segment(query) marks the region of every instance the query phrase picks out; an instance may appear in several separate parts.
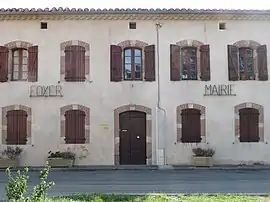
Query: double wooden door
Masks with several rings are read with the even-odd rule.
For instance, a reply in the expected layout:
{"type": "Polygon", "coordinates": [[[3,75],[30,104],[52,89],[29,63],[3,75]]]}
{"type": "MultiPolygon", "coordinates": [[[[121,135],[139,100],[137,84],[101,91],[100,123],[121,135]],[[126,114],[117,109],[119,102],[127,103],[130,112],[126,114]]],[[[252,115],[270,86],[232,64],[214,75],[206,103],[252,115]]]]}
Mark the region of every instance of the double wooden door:
{"type": "Polygon", "coordinates": [[[119,147],[120,157],[120,164],[123,165],[142,165],[146,164],[146,115],[144,112],[134,111],[128,111],[120,114],[119,118],[120,130],[120,143],[119,147]]]}

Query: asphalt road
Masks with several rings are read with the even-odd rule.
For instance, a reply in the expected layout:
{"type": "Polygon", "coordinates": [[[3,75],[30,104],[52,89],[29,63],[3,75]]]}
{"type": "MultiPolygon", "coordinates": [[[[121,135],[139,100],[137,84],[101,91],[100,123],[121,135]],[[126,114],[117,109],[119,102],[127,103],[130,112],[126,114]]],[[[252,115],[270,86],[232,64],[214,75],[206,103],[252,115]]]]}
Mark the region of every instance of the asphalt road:
{"type": "MultiPolygon", "coordinates": [[[[49,195],[67,195],[77,193],[114,193],[118,194],[122,193],[129,194],[162,193],[238,193],[261,194],[270,194],[270,170],[115,170],[111,171],[52,171],[48,180],[52,180],[57,184],[49,191],[49,195]]],[[[4,187],[7,180],[4,172],[0,172],[0,195],[2,199],[4,196],[4,187]]],[[[29,172],[30,177],[29,188],[31,189],[33,185],[38,183],[38,176],[39,172],[29,172]]]]}

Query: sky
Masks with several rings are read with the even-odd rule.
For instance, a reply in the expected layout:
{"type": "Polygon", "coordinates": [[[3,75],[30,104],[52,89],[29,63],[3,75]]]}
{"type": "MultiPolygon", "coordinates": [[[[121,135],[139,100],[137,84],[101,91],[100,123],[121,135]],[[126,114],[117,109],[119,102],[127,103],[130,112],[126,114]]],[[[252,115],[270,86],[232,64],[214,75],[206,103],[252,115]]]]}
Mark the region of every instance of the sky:
{"type": "Polygon", "coordinates": [[[58,7],[81,8],[136,8],[185,8],[212,9],[216,8],[223,9],[270,9],[270,0],[156,0],[158,1],[150,0],[89,0],[1,0],[0,8],[47,8],[58,7]]]}

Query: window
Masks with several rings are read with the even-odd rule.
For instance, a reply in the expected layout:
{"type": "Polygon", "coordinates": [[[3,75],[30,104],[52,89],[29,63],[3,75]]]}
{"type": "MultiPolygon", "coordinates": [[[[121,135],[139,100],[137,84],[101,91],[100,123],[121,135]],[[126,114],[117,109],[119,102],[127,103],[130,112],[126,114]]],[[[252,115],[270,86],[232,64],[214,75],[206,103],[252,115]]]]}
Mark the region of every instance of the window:
{"type": "Polygon", "coordinates": [[[254,80],[255,78],[254,68],[253,63],[253,50],[249,48],[240,48],[239,51],[239,72],[240,80],[254,80]]]}
{"type": "Polygon", "coordinates": [[[124,50],[124,80],[142,80],[142,53],[141,49],[135,48],[128,48],[124,50]]]}
{"type": "Polygon", "coordinates": [[[111,45],[111,55],[110,59],[111,65],[110,64],[111,69],[110,74],[111,72],[111,81],[115,82],[119,82],[124,80],[129,81],[133,80],[134,81],[142,81],[140,80],[149,81],[155,81],[155,45],[150,45],[143,48],[133,47],[127,47],[123,49],[121,46],[111,45]]]}
{"type": "Polygon", "coordinates": [[[245,80],[259,80],[264,81],[268,80],[267,55],[267,52],[266,45],[261,45],[249,47],[240,47],[233,45],[228,45],[228,76],[230,81],[245,80]],[[256,58],[254,53],[256,50],[257,56],[256,58]]]}
{"type": "Polygon", "coordinates": [[[249,108],[244,108],[239,110],[240,128],[240,142],[259,142],[259,112],[257,109],[249,108]]]}
{"type": "Polygon", "coordinates": [[[200,118],[201,114],[200,110],[196,109],[192,109],[190,108],[188,109],[184,109],[181,111],[182,129],[182,136],[181,141],[184,143],[197,143],[201,142],[201,120],[200,118]]]}
{"type": "Polygon", "coordinates": [[[226,23],[219,23],[219,30],[225,30],[226,28],[226,23]]]}
{"type": "Polygon", "coordinates": [[[28,76],[28,51],[24,49],[16,49],[12,51],[12,68],[11,79],[12,81],[27,80],[28,76]]]}
{"type": "Polygon", "coordinates": [[[136,22],[129,22],[129,29],[136,29],[136,22]]]}
{"type": "Polygon", "coordinates": [[[27,48],[13,48],[9,49],[8,47],[4,46],[0,46],[0,62],[1,66],[0,71],[0,82],[15,81],[24,81],[28,80],[30,82],[37,82],[38,78],[38,46],[31,46],[27,48]]]}
{"type": "Polygon", "coordinates": [[[85,49],[83,46],[77,45],[73,45],[69,46],[66,46],[65,49],[65,79],[66,81],[75,82],[84,82],[86,78],[85,75],[85,49]]]}
{"type": "Polygon", "coordinates": [[[182,46],[171,44],[170,47],[170,71],[171,81],[189,80],[193,80],[210,81],[210,50],[209,45],[203,45],[195,47],[191,46],[182,47],[182,46]]]}
{"type": "Polygon", "coordinates": [[[69,110],[65,112],[65,140],[66,144],[83,144],[86,142],[85,129],[85,119],[86,115],[84,111],[78,110],[69,110]]]}
{"type": "Polygon", "coordinates": [[[197,80],[197,53],[196,55],[197,49],[193,47],[188,47],[186,48],[182,48],[181,53],[181,64],[182,76],[182,80],[197,80]]]}
{"type": "Polygon", "coordinates": [[[7,136],[6,143],[10,145],[25,145],[27,142],[27,112],[26,112],[22,110],[10,110],[12,111],[8,111],[6,116],[7,120],[7,136]]]}
{"type": "Polygon", "coordinates": [[[47,22],[41,22],[40,25],[41,29],[47,29],[47,22]]]}

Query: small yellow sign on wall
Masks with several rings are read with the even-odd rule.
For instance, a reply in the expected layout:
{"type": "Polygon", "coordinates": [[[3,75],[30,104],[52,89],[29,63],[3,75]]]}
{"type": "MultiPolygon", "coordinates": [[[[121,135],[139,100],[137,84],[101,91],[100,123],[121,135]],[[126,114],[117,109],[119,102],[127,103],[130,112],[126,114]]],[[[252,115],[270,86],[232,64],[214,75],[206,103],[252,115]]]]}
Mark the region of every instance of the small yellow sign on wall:
{"type": "Polygon", "coordinates": [[[109,129],[109,125],[105,123],[101,124],[100,123],[100,128],[105,129],[103,130],[108,130],[109,129]]]}

